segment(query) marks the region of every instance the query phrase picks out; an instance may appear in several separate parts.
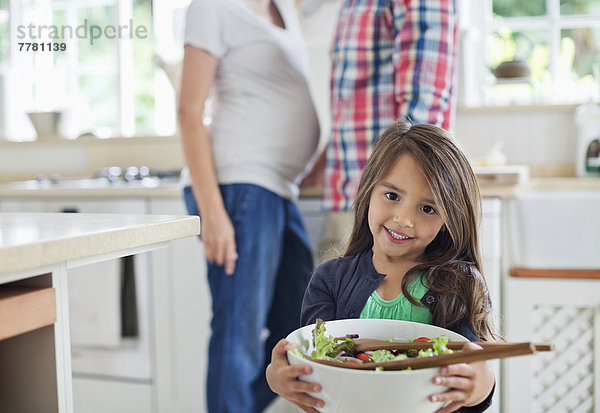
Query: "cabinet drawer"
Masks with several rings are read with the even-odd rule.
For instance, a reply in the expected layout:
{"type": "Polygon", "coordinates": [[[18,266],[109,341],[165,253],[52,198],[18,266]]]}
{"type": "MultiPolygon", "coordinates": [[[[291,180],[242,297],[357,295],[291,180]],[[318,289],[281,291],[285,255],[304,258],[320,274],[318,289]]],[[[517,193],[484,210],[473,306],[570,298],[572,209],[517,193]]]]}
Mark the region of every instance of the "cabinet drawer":
{"type": "Polygon", "coordinates": [[[121,381],[120,382],[76,376],[74,374],[73,381],[73,396],[74,412],[131,413],[148,413],[153,411],[151,402],[152,398],[152,385],[148,383],[131,382],[121,381]]]}
{"type": "Polygon", "coordinates": [[[56,309],[55,292],[54,288],[41,288],[2,286],[0,289],[0,314],[11,315],[7,317],[0,324],[0,340],[6,339],[54,324],[56,321],[56,309]]]}

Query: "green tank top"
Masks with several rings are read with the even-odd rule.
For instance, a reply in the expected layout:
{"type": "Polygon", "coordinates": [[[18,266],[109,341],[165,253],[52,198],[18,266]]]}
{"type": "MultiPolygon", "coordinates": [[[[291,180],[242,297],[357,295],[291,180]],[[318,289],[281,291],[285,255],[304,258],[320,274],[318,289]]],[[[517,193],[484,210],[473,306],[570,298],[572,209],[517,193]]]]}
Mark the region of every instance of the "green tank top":
{"type": "MultiPolygon", "coordinates": [[[[360,315],[360,318],[377,319],[387,319],[400,320],[431,324],[432,320],[432,315],[430,311],[427,307],[415,306],[402,293],[393,300],[384,300],[374,291],[368,299],[360,315]]],[[[416,277],[408,286],[408,291],[417,301],[421,300],[428,290],[423,282],[422,277],[416,277]]]]}

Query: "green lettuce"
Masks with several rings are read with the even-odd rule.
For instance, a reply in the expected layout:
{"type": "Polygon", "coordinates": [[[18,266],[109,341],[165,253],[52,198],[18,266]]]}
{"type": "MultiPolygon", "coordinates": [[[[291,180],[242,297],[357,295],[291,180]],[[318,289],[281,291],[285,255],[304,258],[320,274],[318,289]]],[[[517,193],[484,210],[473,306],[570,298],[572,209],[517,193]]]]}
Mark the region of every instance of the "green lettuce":
{"type": "Polygon", "coordinates": [[[382,349],[373,351],[371,355],[370,355],[373,362],[378,363],[387,362],[397,360],[402,360],[408,358],[406,354],[401,353],[397,355],[388,350],[382,349]]]}
{"type": "Polygon", "coordinates": [[[346,354],[350,354],[354,352],[354,340],[347,338],[337,338],[326,334],[325,324],[321,318],[316,319],[316,324],[315,328],[312,332],[314,349],[311,355],[312,359],[322,359],[327,360],[336,357],[341,351],[345,351],[346,354]]]}
{"type": "Polygon", "coordinates": [[[447,335],[443,334],[438,337],[432,339],[433,343],[432,348],[419,350],[418,357],[430,357],[439,355],[444,354],[452,354],[453,350],[447,348],[447,344],[449,340],[447,335]]]}

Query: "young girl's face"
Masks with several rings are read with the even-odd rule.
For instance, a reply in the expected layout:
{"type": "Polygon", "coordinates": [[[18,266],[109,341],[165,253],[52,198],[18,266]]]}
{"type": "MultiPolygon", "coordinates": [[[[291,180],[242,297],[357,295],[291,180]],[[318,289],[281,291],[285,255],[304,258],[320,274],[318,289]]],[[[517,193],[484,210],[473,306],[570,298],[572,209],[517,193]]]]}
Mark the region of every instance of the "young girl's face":
{"type": "Polygon", "coordinates": [[[373,238],[373,264],[400,262],[404,264],[416,264],[426,248],[441,230],[444,223],[438,212],[433,195],[419,163],[410,154],[402,154],[398,159],[386,177],[375,186],[371,194],[368,215],[368,222],[373,238]]]}

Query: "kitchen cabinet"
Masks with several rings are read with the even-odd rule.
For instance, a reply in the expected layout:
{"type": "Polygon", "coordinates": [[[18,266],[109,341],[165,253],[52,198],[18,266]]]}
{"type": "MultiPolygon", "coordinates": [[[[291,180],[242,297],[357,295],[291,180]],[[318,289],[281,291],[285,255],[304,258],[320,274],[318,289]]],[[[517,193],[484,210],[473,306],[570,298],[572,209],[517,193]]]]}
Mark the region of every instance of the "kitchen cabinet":
{"type": "MultiPolygon", "coordinates": [[[[0,340],[0,396],[3,411],[74,412],[69,321],[68,270],[83,265],[141,253],[166,245],[171,240],[199,234],[199,220],[193,217],[97,214],[0,213],[0,226],[2,233],[0,240],[0,308],[11,311],[10,316],[2,319],[0,330],[8,333],[4,340],[0,340]],[[24,331],[14,331],[14,326],[30,326],[24,331]],[[26,305],[19,311],[15,299],[26,305]],[[32,314],[30,306],[43,306],[32,314]],[[55,316],[49,319],[39,318],[40,314],[55,316]]],[[[93,406],[86,405],[76,411],[96,411],[93,406]]],[[[121,405],[117,411],[129,411],[128,406],[121,405]]],[[[105,393],[104,398],[108,400],[115,395],[105,393]]]]}
{"type": "Polygon", "coordinates": [[[600,258],[597,239],[600,226],[600,204],[599,179],[568,180],[560,187],[541,187],[519,195],[507,201],[507,249],[504,279],[504,309],[505,337],[510,341],[534,341],[554,344],[554,351],[504,361],[505,373],[503,401],[507,412],[600,412],[600,279],[600,258]]]}
{"type": "MultiPolygon", "coordinates": [[[[153,370],[151,332],[151,300],[150,253],[142,253],[126,258],[115,258],[68,269],[67,275],[69,291],[71,354],[75,411],[81,411],[91,407],[104,412],[117,412],[125,406],[129,412],[145,413],[151,411],[152,375],[153,370]],[[122,287],[124,280],[123,265],[132,260],[132,275],[135,292],[126,297],[134,307],[137,332],[134,336],[123,336],[122,331],[123,306],[121,302],[124,298],[122,287]],[[106,397],[107,394],[119,394],[119,397],[106,397]],[[115,383],[121,383],[119,388],[115,383]]],[[[148,208],[144,199],[128,198],[119,198],[112,200],[63,198],[38,200],[28,199],[4,199],[0,205],[0,209],[5,212],[122,213],[145,215],[148,208]]]]}
{"type": "MultiPolygon", "coordinates": [[[[105,343],[101,346],[78,345],[74,341],[72,353],[74,405],[75,411],[128,412],[201,412],[205,410],[205,377],[210,315],[210,304],[202,246],[197,236],[173,241],[170,246],[135,256],[135,281],[140,333],[136,339],[126,338],[117,343],[105,343]]],[[[73,190],[69,196],[17,197],[3,198],[0,202],[0,211],[116,213],[187,215],[179,190],[174,190],[167,196],[143,196],[120,196],[117,189],[108,197],[78,197],[73,190]]],[[[120,290],[119,260],[109,260],[102,263],[70,269],[68,277],[70,286],[87,286],[86,290],[97,293],[102,289],[106,292],[113,291],[112,298],[116,288],[120,290]],[[96,288],[90,288],[90,282],[95,281],[96,288]]],[[[103,312],[115,313],[115,308],[105,305],[103,312]]],[[[78,299],[72,293],[68,300],[77,303],[78,299]]],[[[77,316],[76,311],[71,311],[71,319],[77,316]]]]}

